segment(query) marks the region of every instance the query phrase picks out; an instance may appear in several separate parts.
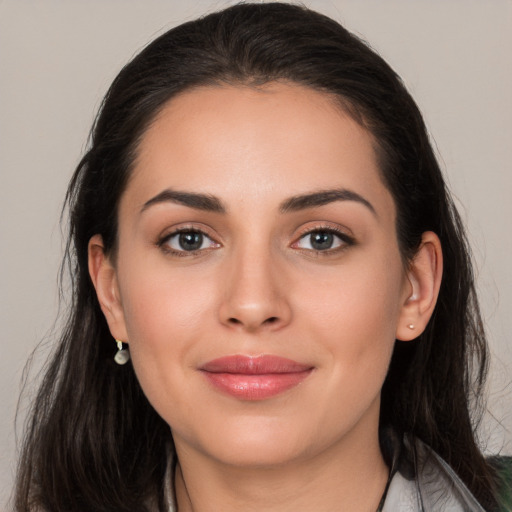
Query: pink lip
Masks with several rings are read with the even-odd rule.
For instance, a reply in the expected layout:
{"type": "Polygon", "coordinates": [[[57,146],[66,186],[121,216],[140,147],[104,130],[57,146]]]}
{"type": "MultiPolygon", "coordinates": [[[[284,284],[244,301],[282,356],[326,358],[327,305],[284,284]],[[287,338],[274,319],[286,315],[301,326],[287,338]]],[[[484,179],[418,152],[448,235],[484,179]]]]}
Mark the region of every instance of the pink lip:
{"type": "Polygon", "coordinates": [[[296,386],[309,376],[313,369],[311,366],[302,364],[292,360],[276,356],[266,355],[254,357],[239,355],[233,355],[212,360],[203,365],[200,369],[211,384],[221,391],[238,398],[246,400],[262,400],[279,394],[296,386]]]}

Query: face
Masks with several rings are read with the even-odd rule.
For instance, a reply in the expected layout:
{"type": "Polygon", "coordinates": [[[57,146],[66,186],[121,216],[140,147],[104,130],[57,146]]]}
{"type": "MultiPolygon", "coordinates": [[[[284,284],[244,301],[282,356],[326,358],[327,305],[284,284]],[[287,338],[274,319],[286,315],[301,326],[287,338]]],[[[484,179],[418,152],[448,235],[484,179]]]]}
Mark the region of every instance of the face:
{"type": "Polygon", "coordinates": [[[220,86],[192,90],[170,101],[142,138],[134,171],[119,206],[119,248],[113,274],[115,320],[109,320],[113,336],[127,340],[137,377],[150,402],[170,426],[178,449],[196,452],[215,460],[236,464],[277,464],[310,457],[348,443],[377,437],[380,392],[411,286],[400,256],[395,228],[396,213],[393,199],[380,178],[371,136],[332,102],[328,96],[296,85],[273,84],[260,88],[220,86]]]}

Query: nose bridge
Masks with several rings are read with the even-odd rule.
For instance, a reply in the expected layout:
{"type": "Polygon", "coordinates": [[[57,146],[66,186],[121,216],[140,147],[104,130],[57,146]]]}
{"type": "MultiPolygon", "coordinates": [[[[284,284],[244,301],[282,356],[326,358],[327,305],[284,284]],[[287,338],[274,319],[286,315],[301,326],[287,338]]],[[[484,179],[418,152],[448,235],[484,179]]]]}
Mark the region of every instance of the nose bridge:
{"type": "Polygon", "coordinates": [[[284,276],[279,272],[277,256],[272,249],[271,245],[260,241],[256,243],[244,243],[233,249],[228,265],[222,304],[220,310],[221,321],[227,325],[236,326],[251,331],[267,328],[277,328],[284,325],[289,321],[291,313],[285,295],[282,281],[284,276]]]}

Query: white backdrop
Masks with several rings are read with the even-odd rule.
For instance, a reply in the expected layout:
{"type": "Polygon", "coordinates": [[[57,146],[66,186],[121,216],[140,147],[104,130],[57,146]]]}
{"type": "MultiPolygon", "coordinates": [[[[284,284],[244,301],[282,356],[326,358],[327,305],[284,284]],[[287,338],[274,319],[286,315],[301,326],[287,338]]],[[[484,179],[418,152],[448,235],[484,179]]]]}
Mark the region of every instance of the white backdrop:
{"type": "MultiPolygon", "coordinates": [[[[59,216],[68,179],[82,154],[90,125],[106,88],[124,63],[148,41],[165,29],[233,2],[202,0],[89,0],[80,3],[60,0],[0,0],[0,323],[2,330],[0,369],[0,508],[6,501],[12,485],[16,453],[14,421],[23,368],[32,350],[48,333],[58,312],[57,272],[62,251],[59,216]]],[[[489,392],[491,413],[487,416],[482,433],[489,452],[500,450],[512,454],[512,275],[510,259],[512,252],[512,59],[512,1],[429,0],[311,0],[304,3],[335,18],[366,39],[384,56],[403,78],[422,109],[455,196],[460,201],[475,253],[479,288],[494,359],[489,392]]],[[[32,375],[36,378],[40,357],[36,358],[32,375]]],[[[20,422],[23,418],[24,404],[20,410],[20,422]]]]}

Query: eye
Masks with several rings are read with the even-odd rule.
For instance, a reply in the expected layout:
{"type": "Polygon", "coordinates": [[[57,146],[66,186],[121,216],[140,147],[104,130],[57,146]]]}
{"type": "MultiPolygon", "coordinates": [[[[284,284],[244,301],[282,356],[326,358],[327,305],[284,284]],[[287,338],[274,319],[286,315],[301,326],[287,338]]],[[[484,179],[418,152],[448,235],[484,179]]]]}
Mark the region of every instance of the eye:
{"type": "Polygon", "coordinates": [[[206,234],[197,230],[187,229],[178,231],[167,236],[160,241],[159,244],[162,248],[171,252],[183,254],[187,252],[191,253],[220,246],[215,242],[206,234]]]}
{"type": "Polygon", "coordinates": [[[325,252],[330,251],[350,245],[354,243],[353,239],[344,233],[340,233],[331,229],[318,229],[309,232],[302,236],[300,238],[293,246],[293,247],[301,249],[310,250],[318,252],[325,252]]]}

